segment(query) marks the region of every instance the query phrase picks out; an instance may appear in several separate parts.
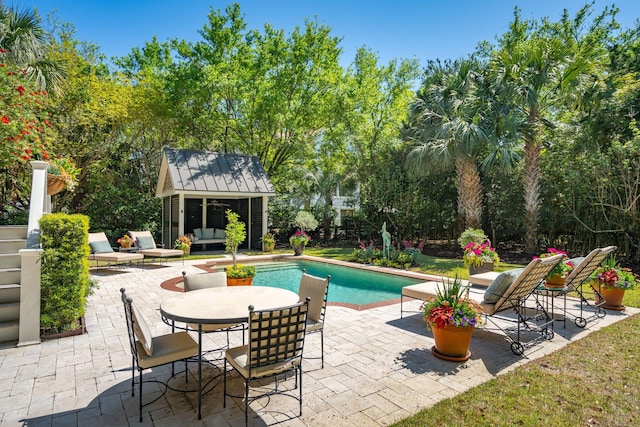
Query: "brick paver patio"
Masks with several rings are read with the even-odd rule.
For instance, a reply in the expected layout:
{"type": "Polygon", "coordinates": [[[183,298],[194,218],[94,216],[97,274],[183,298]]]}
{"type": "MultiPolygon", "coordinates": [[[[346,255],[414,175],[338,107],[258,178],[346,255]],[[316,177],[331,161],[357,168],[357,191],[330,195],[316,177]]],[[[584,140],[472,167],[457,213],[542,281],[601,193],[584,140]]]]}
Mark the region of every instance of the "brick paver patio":
{"type": "MultiPolygon", "coordinates": [[[[608,311],[607,316],[590,323],[582,330],[568,320],[566,329],[557,321],[555,338],[527,350],[523,357],[514,355],[504,335],[476,329],[471,344],[472,358],[463,364],[438,360],[429,353],[434,340],[418,313],[400,319],[399,303],[361,311],[339,306],[328,307],[325,331],[325,369],[320,369],[319,359],[304,360],[303,399],[303,416],[297,417],[297,401],[277,395],[250,405],[250,425],[270,425],[280,421],[282,426],[384,426],[404,418],[444,398],[455,395],[529,361],[549,353],[593,331],[640,311],[628,308],[625,312],[608,311]]],[[[127,268],[94,274],[100,286],[89,299],[86,315],[87,333],[80,336],[45,341],[38,345],[17,348],[7,347],[0,349],[0,418],[2,426],[136,426],[140,425],[167,426],[236,426],[244,423],[243,401],[228,398],[226,410],[222,406],[222,388],[221,383],[203,398],[202,421],[197,420],[197,393],[170,392],[143,410],[143,424],[138,423],[138,396],[131,397],[131,358],[119,289],[124,287],[150,321],[154,335],[170,332],[170,328],[160,320],[159,304],[174,291],[162,289],[160,283],[171,278],[179,277],[182,271],[198,273],[201,260],[127,268]]],[[[308,336],[305,346],[305,356],[318,356],[320,349],[319,333],[308,336]]],[[[167,379],[169,368],[160,368],[145,373],[145,378],[167,379]]],[[[204,348],[213,348],[225,334],[207,334],[204,348]]],[[[160,389],[153,384],[145,384],[144,397],[150,400],[160,389]]],[[[231,385],[238,395],[242,393],[242,382],[234,375],[231,385]]],[[[232,336],[232,345],[241,344],[241,338],[237,333],[232,336]]],[[[419,309],[419,301],[411,301],[409,307],[419,309]]],[[[182,377],[173,380],[178,387],[183,385],[182,377]]],[[[217,373],[210,367],[205,372],[211,376],[217,373]]],[[[196,375],[196,364],[190,364],[191,372],[196,375]]],[[[192,375],[189,385],[196,384],[192,375]]]]}

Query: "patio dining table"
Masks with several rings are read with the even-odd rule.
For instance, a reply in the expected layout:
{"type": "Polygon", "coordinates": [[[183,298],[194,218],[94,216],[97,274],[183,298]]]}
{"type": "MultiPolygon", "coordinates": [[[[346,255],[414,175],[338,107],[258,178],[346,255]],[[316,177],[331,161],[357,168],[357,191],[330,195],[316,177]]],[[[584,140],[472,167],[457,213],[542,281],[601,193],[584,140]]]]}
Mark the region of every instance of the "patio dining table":
{"type": "Polygon", "coordinates": [[[249,305],[253,305],[255,310],[266,310],[291,305],[297,303],[299,299],[298,295],[291,291],[279,288],[262,286],[233,286],[204,289],[182,293],[178,293],[164,300],[160,306],[161,315],[170,322],[182,322],[190,324],[198,324],[198,345],[199,349],[198,364],[198,419],[201,419],[202,387],[202,325],[243,323],[248,321],[249,305]]]}

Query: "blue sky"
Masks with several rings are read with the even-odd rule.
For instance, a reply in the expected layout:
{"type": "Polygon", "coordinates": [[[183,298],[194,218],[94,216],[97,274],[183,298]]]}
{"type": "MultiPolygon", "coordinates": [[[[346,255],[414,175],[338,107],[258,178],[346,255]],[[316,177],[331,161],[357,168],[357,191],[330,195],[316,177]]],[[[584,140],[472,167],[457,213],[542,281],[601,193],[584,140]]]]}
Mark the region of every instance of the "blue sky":
{"type": "MultiPolygon", "coordinates": [[[[364,45],[377,52],[383,64],[395,58],[418,58],[423,65],[429,59],[459,58],[473,52],[478,42],[485,40],[492,41],[507,30],[513,16],[514,7],[519,6],[525,18],[549,17],[554,21],[559,19],[565,7],[572,15],[587,2],[583,0],[412,0],[252,0],[239,2],[249,28],[260,29],[267,23],[289,32],[297,26],[303,26],[306,18],[315,19],[332,28],[331,35],[342,38],[343,55],[341,61],[345,66],[352,61],[356,49],[364,45]]],[[[210,8],[223,10],[230,1],[212,0],[23,0],[18,1],[4,0],[5,6],[17,5],[21,8],[37,8],[43,19],[55,9],[60,20],[75,24],[77,39],[96,43],[108,58],[127,55],[133,47],[141,47],[155,35],[162,41],[175,37],[191,41],[200,40],[198,32],[206,22],[210,8]]],[[[596,0],[594,11],[600,12],[608,5],[615,4],[620,10],[617,19],[625,29],[632,27],[640,16],[640,0],[596,0]]]]}

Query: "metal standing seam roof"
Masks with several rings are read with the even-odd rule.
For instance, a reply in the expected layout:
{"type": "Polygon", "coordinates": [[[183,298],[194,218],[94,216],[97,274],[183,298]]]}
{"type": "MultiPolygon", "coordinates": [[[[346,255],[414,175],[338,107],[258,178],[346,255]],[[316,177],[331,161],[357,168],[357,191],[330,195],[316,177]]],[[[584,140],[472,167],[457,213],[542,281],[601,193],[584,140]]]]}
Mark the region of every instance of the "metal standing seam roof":
{"type": "Polygon", "coordinates": [[[275,191],[259,159],[255,156],[240,154],[232,154],[204,151],[171,149],[165,148],[164,152],[167,162],[168,172],[174,191],[196,191],[217,193],[275,194],[275,191]]]}

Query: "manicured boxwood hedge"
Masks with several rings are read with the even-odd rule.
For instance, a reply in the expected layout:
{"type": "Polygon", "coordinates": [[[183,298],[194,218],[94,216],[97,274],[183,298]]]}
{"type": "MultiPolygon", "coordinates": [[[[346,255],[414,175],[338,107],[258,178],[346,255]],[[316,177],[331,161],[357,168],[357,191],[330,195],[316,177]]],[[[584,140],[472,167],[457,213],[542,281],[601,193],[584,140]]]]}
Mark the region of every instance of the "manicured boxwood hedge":
{"type": "Polygon", "coordinates": [[[43,216],[40,221],[42,250],[43,248],[41,276],[41,318],[40,322],[43,333],[48,334],[57,333],[77,328],[79,319],[84,315],[86,298],[92,291],[93,283],[90,275],[88,257],[89,253],[88,238],[89,219],[86,215],[56,213],[43,216]]]}

